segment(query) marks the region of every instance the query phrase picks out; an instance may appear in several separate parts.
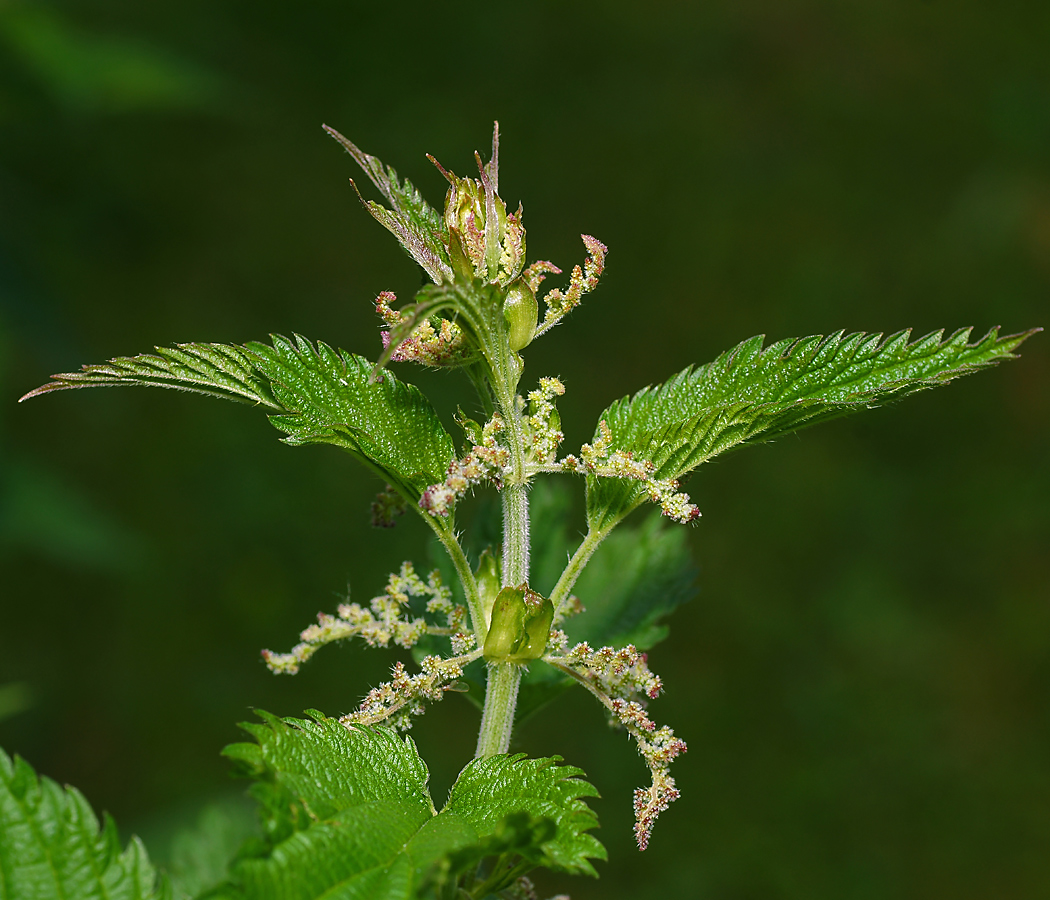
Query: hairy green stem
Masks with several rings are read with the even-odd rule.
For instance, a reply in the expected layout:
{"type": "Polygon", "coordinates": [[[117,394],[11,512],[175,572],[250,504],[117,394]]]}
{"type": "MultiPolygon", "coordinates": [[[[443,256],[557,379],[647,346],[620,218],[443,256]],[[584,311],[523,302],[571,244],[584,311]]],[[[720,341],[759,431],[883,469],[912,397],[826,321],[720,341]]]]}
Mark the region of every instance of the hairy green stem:
{"type": "Polygon", "coordinates": [[[555,608],[555,616],[566,601],[580,574],[601,542],[612,531],[611,527],[597,531],[589,530],[580,546],[570,559],[553,590],[550,598],[555,608]]]}
{"type": "Polygon", "coordinates": [[[512,663],[495,663],[489,665],[485,702],[476,754],[476,759],[508,752],[513,729],[517,695],[522,673],[522,667],[512,663]]]}
{"type": "MultiPolygon", "coordinates": [[[[502,586],[515,586],[528,582],[530,537],[528,505],[528,486],[525,465],[525,441],[514,385],[517,380],[508,379],[493,385],[495,398],[506,428],[511,457],[511,467],[501,494],[503,511],[503,537],[502,586]]],[[[510,663],[493,663],[489,665],[485,702],[476,753],[478,758],[507,752],[513,728],[517,697],[522,671],[520,666],[510,663]]]]}
{"type": "Polygon", "coordinates": [[[529,580],[530,531],[527,484],[507,484],[502,492],[503,526],[502,586],[517,586],[529,580]]]}

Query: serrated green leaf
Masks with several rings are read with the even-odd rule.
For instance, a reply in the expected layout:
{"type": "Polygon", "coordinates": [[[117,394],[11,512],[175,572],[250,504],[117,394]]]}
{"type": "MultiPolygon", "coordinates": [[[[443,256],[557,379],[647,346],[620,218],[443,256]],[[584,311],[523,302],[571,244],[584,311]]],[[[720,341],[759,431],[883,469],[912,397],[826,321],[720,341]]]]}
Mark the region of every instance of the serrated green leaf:
{"type": "Polygon", "coordinates": [[[260,801],[265,843],[233,864],[229,882],[216,891],[215,897],[302,900],[324,897],[409,899],[426,886],[439,884],[482,856],[500,853],[568,871],[592,871],[587,859],[604,855],[600,844],[584,832],[596,825],[596,819],[580,798],[594,795],[594,788],[578,779],[579,770],[555,765],[555,761],[500,757],[470,764],[461,775],[443,812],[435,813],[427,788],[428,771],[411,741],[383,727],[347,727],[313,712],[313,721],[281,719],[260,712],[264,723],[244,726],[256,739],[257,754],[235,744],[225,752],[257,781],[253,792],[260,801]]]}
{"type": "Polygon", "coordinates": [[[256,361],[244,348],[217,343],[187,343],[171,348],[156,348],[156,354],[144,354],[133,357],[117,357],[104,364],[82,366],[82,372],[53,375],[52,381],[25,394],[22,400],[54,391],[90,387],[123,386],[131,385],[168,388],[261,405],[274,409],[281,408],[271,392],[269,382],[259,371],[256,361]]]}
{"type": "Polygon", "coordinates": [[[273,424],[288,435],[287,444],[330,443],[347,450],[415,501],[427,486],[443,480],[455,454],[454,443],[421,390],[384,371],[378,380],[372,381],[374,366],[362,357],[333,349],[320,341],[316,347],[298,335],[294,343],[282,336],[273,336],[273,347],[254,342],[247,345],[259,369],[271,383],[273,395],[284,412],[270,417],[273,424]]]}
{"type": "Polygon", "coordinates": [[[168,900],[171,895],[167,883],[159,880],[140,841],[134,837],[122,852],[115,824],[107,816],[102,827],[86,799],[75,788],[63,788],[48,778],[39,778],[27,762],[17,757],[12,760],[0,749],[0,900],[168,900]]]}
{"type": "Polygon", "coordinates": [[[270,421],[287,435],[288,444],[331,443],[349,451],[414,502],[428,485],[442,481],[455,454],[453,443],[426,397],[415,387],[402,382],[389,372],[373,383],[373,365],[362,358],[297,336],[295,342],[275,335],[272,346],[256,342],[240,347],[217,344],[183,344],[173,348],[158,348],[157,354],[115,359],[105,364],[85,366],[82,372],[53,376],[53,381],[26,394],[22,400],[51,391],[88,387],[131,385],[170,388],[261,405],[278,412],[270,421]]]}
{"type": "Polygon", "coordinates": [[[597,818],[581,798],[598,796],[596,788],[578,777],[584,773],[576,767],[557,765],[561,758],[529,759],[522,754],[508,756],[502,755],[473,760],[464,768],[452,789],[445,811],[455,814],[474,826],[480,834],[492,834],[506,816],[523,811],[535,817],[550,818],[556,825],[556,835],[541,846],[542,854],[536,859],[545,866],[567,872],[597,875],[588,859],[606,859],[605,849],[588,831],[598,826],[597,818]]]}
{"type": "Polygon", "coordinates": [[[447,241],[447,228],[442,215],[428,204],[408,179],[401,180],[393,168],[382,163],[378,158],[363,152],[347,138],[328,126],[323,126],[326,132],[340,143],[354,159],[391,205],[391,211],[372,201],[362,201],[373,217],[396,236],[407,253],[438,283],[453,278],[446,247],[447,241]]]}
{"type": "MultiPolygon", "coordinates": [[[[927,388],[937,386],[1014,356],[1013,351],[1035,331],[1000,338],[996,328],[974,343],[968,343],[971,329],[961,329],[942,341],[943,332],[935,332],[909,344],[910,331],[901,331],[883,340],[882,334],[836,334],[778,341],[763,349],[763,336],[752,337],[705,366],[687,368],[665,384],[645,389],[610,406],[601,417],[611,431],[613,447],[655,463],[658,478],[678,478],[714,456],[742,444],[759,442],[859,410],[878,406],[927,388]]],[[[645,499],[646,491],[637,481],[590,477],[588,481],[588,522],[592,530],[607,530],[645,499]]]]}

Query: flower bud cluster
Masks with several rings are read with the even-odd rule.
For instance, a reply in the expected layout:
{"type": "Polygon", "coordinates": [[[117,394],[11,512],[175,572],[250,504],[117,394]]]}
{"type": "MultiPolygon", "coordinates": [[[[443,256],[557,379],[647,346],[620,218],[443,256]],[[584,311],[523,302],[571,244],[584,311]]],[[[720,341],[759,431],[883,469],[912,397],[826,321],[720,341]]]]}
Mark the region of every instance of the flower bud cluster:
{"type": "Polygon", "coordinates": [[[687,493],[678,491],[679,483],[676,479],[661,479],[654,477],[655,467],[651,461],[636,459],[631,451],[617,450],[611,452],[612,434],[607,423],[603,419],[599,424],[599,437],[591,444],[582,444],[580,457],[569,455],[559,462],[563,470],[596,475],[602,477],[630,478],[644,483],[651,501],[660,505],[662,514],[684,525],[696,520],[701,514],[698,507],[692,504],[687,493]]]}
{"type": "Polygon", "coordinates": [[[567,619],[586,611],[586,608],[576,595],[570,595],[556,610],[552,624],[554,627],[558,626],[567,619]]]}
{"type": "Polygon", "coordinates": [[[322,647],[333,642],[359,636],[370,646],[388,647],[392,643],[407,648],[414,646],[424,635],[434,631],[422,617],[411,618],[407,609],[411,597],[430,597],[426,611],[446,614],[450,630],[441,633],[460,633],[465,623],[466,613],[463,607],[452,605],[450,588],[442,584],[439,573],[435,570],[425,583],[417,574],[410,562],[404,562],[398,573],[391,574],[384,593],[372,599],[367,609],[356,603],[339,604],[336,616],[319,612],[317,624],[309,626],[300,633],[300,642],[288,653],[280,654],[267,650],[261,651],[264,661],[273,673],[293,674],[322,647]]]}
{"type": "Polygon", "coordinates": [[[455,681],[463,675],[463,667],[479,655],[480,650],[472,654],[448,659],[433,655],[425,657],[421,664],[421,672],[412,676],[408,675],[404,665],[399,661],[392,667],[392,679],[372,689],[363,700],[357,710],[340,718],[340,722],[348,727],[353,724],[370,725],[383,722],[398,730],[406,731],[412,727],[412,716],[424,714],[426,701],[436,702],[442,699],[446,691],[460,689],[455,681]]]}
{"type": "MultiPolygon", "coordinates": [[[[501,892],[500,896],[505,896],[510,900],[539,900],[539,896],[533,883],[528,877],[522,876],[516,880],[514,884],[510,887],[501,892]]],[[[558,894],[549,898],[549,900],[572,900],[567,894],[558,894]]]]}
{"type": "Polygon", "coordinates": [[[396,519],[407,511],[407,505],[405,500],[389,483],[383,491],[379,492],[371,505],[371,523],[374,528],[392,528],[396,523],[396,519]]]}
{"type": "MultiPolygon", "coordinates": [[[[445,615],[446,627],[429,627],[427,633],[433,635],[449,636],[453,655],[461,655],[468,653],[476,643],[476,637],[469,627],[466,607],[452,602],[451,590],[443,586],[441,590],[433,595],[427,603],[426,612],[432,615],[445,615]]],[[[439,574],[435,571],[431,577],[435,578],[439,574]]]]}
{"type": "MultiPolygon", "coordinates": [[[[588,253],[582,269],[578,264],[571,272],[569,286],[564,292],[559,289],[552,289],[542,298],[547,308],[542,322],[537,330],[537,336],[545,332],[555,325],[573,309],[580,304],[583,294],[594,290],[603,271],[608,248],[595,238],[589,235],[580,235],[588,253]]],[[[529,267],[524,276],[526,280],[535,291],[546,272],[560,274],[561,270],[547,261],[540,261],[529,267]]]]}
{"type": "Polygon", "coordinates": [[[585,641],[558,657],[548,656],[547,661],[571,675],[595,695],[606,707],[614,724],[620,724],[635,740],[639,751],[651,771],[651,786],[634,791],[635,835],[639,848],[645,850],[656,818],[680,794],[669,771],[669,764],[687,749],[685,742],[675,736],[673,730],[666,726],[658,728],[648,715],[644,705],[646,699],[654,699],[662,690],[661,679],[649,670],[646,656],[631,645],[618,649],[606,646],[594,651],[585,641]]]}
{"type": "Polygon", "coordinates": [[[455,273],[468,279],[475,278],[505,287],[521,274],[525,255],[525,230],[522,224],[522,208],[520,204],[516,213],[508,213],[506,203],[498,194],[498,162],[499,136],[498,125],[493,134],[492,155],[488,164],[483,164],[480,155],[475,153],[479,178],[460,178],[430,157],[449,183],[443,218],[448,237],[447,251],[455,273]]]}
{"type": "Polygon", "coordinates": [[[554,398],[565,394],[565,388],[561,381],[555,378],[544,377],[539,380],[539,388],[528,393],[529,415],[526,420],[528,448],[532,462],[543,464],[554,462],[560,444],[564,437],[560,427],[560,416],[554,404],[554,398]]]}
{"type": "MultiPolygon", "coordinates": [[[[413,330],[410,335],[399,343],[389,358],[393,361],[410,361],[431,367],[443,367],[461,365],[472,356],[473,352],[460,326],[444,318],[439,318],[436,326],[429,320],[424,321],[413,330]]],[[[376,301],[376,310],[387,327],[381,334],[384,350],[390,346],[391,332],[408,320],[400,311],[392,308],[390,304],[396,301],[396,295],[388,290],[380,293],[376,301]]]]}
{"type": "Polygon", "coordinates": [[[505,424],[498,412],[483,426],[480,444],[476,444],[464,459],[454,461],[449,467],[448,474],[444,482],[429,486],[422,494],[419,503],[420,508],[435,516],[447,516],[460,498],[473,486],[487,480],[493,483],[497,488],[501,487],[505,468],[510,464],[510,450],[498,440],[498,435],[505,430],[505,424]]]}

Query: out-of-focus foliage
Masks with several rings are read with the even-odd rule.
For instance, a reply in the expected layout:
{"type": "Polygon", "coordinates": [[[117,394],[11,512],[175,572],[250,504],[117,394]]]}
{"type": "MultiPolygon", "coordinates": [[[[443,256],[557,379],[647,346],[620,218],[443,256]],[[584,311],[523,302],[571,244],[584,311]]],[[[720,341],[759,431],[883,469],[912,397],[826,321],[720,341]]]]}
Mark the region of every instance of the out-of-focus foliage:
{"type": "Polygon", "coordinates": [[[65,789],[46,777],[39,778],[28,763],[16,756],[13,760],[0,748],[0,889],[5,900],[42,900],[49,897],[66,897],[87,900],[160,900],[171,897],[168,884],[158,877],[141,842],[136,837],[122,850],[115,824],[108,817],[101,826],[88,801],[74,787],[65,789]]]}
{"type": "Polygon", "coordinates": [[[206,107],[216,100],[221,81],[203,67],[136,38],[114,36],[80,28],[56,10],[42,4],[9,0],[0,9],[0,39],[9,57],[9,65],[51,96],[59,105],[73,112],[100,114],[206,107]]]}
{"type": "MultiPolygon", "coordinates": [[[[14,405],[44,375],[140,348],[202,338],[237,343],[271,332],[315,334],[373,360],[382,350],[372,299],[383,289],[411,297],[421,275],[361,208],[346,180],[349,161],[318,127],[328,121],[398,168],[435,205],[447,186],[422,154],[455,160],[467,135],[484,150],[496,117],[504,134],[500,193],[527,202],[530,256],[572,261],[582,232],[598,235],[611,249],[601,288],[532,351],[523,381],[557,373],[569,390],[558,402],[568,447],[587,440],[601,408],[761,330],[774,335],[1001,325],[1005,334],[1045,322],[1050,273],[1050,25],[1040,4],[775,2],[658,5],[639,17],[637,4],[444,5],[447,30],[427,4],[400,6],[394,52],[388,7],[90,0],[74,5],[6,2],[0,14],[57,23],[63,36],[133,45],[221,87],[180,102],[98,99],[110,64],[98,56],[81,79],[89,101],[72,100],[0,30],[0,323],[5,404],[0,403],[1,684],[28,683],[36,705],[0,723],[0,742],[129,824],[172,803],[200,803],[229,784],[219,749],[247,708],[351,710],[359,700],[351,685],[382,681],[392,660],[347,649],[288,680],[273,679],[257,658],[342,593],[371,597],[426,536],[405,516],[387,541],[369,531],[369,502],[381,483],[328,447],[288,452],[258,415],[155,392],[106,392],[14,405]],[[112,454],[113,434],[134,435],[124,454],[112,454]]],[[[1050,891],[1045,861],[1050,620],[1045,601],[1050,530],[1050,363],[1044,335],[1027,342],[1022,360],[944,391],[714,462],[687,486],[704,515],[688,536],[701,573],[699,599],[676,610],[674,633],[651,651],[651,664],[672,686],[653,708],[691,743],[676,773],[684,794],[645,855],[632,850],[626,794],[638,781],[638,762],[627,742],[610,742],[591,699],[571,691],[524,727],[514,748],[580,765],[608,799],[595,799],[611,861],[566,890],[574,896],[1029,898],[1050,891]]],[[[478,713],[453,699],[419,722],[416,735],[439,796],[473,751],[478,713]]],[[[584,529],[582,501],[564,514],[570,538],[584,529]]],[[[438,410],[449,429],[457,402],[476,417],[467,392],[438,410]]],[[[107,96],[142,97],[150,81],[132,81],[107,96]]],[[[452,379],[412,372],[430,388],[452,379]]]]}

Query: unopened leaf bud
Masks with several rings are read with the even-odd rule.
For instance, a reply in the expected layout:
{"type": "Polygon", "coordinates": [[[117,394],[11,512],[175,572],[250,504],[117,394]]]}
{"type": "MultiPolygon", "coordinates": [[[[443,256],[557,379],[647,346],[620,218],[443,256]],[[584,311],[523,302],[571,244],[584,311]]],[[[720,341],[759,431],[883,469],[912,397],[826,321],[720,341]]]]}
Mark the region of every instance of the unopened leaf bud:
{"type": "Polygon", "coordinates": [[[490,662],[504,662],[521,663],[540,658],[546,647],[554,614],[553,603],[524,584],[515,587],[505,587],[499,592],[493,605],[491,621],[483,650],[484,658],[490,662]]]}
{"type": "Polygon", "coordinates": [[[499,563],[488,547],[481,555],[475,575],[482,604],[486,610],[491,610],[500,591],[500,578],[499,563]]]}
{"type": "Polygon", "coordinates": [[[509,288],[503,307],[504,316],[507,324],[509,345],[512,350],[519,351],[525,348],[532,340],[537,326],[538,314],[538,303],[534,292],[526,282],[519,278],[509,288]]]}

